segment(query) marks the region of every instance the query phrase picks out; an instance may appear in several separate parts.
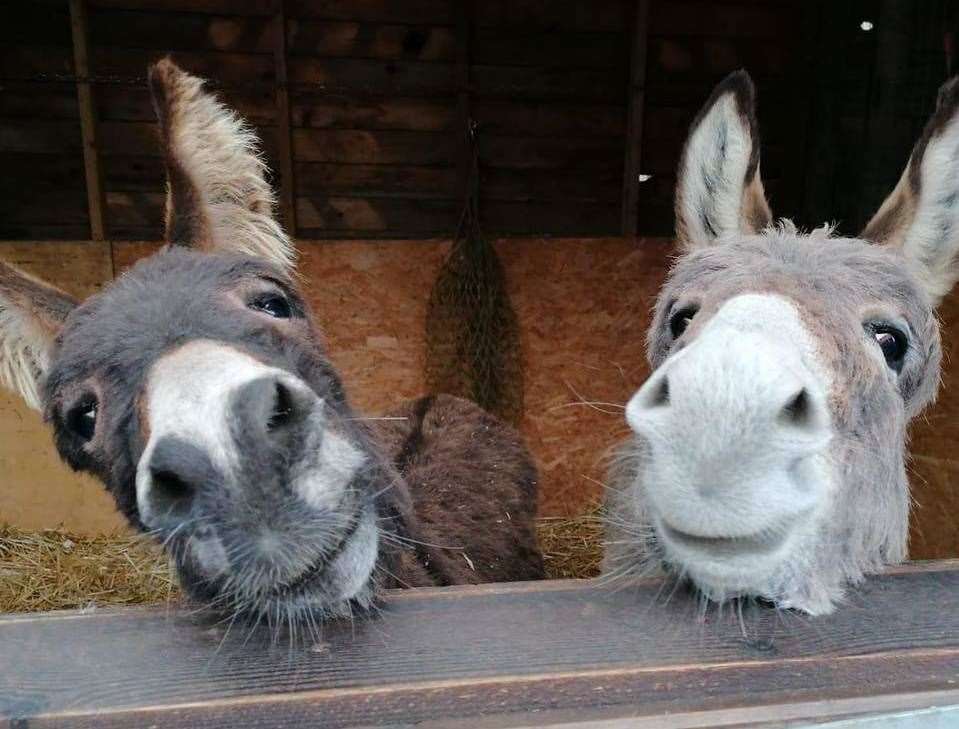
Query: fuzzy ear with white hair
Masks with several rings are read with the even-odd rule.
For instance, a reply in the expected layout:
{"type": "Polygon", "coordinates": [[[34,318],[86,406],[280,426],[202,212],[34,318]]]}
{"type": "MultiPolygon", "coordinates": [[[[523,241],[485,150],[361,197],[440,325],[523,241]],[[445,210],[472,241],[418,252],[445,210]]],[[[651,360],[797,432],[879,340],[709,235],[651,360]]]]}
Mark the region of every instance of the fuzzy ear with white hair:
{"type": "Polygon", "coordinates": [[[959,279],[959,77],[954,77],[940,88],[936,109],[915,146],[905,170],[895,188],[863,231],[862,237],[873,242],[900,248],[932,300],[937,304],[959,279]]]}
{"type": "Polygon", "coordinates": [[[716,88],[692,124],[682,154],[678,170],[675,199],[676,237],[683,250],[691,250],[712,245],[725,236],[759,232],[771,222],[771,212],[766,200],[759,170],[759,135],[755,112],[755,88],[748,74],[742,70],[731,73],[716,88]]]}
{"type": "Polygon", "coordinates": [[[43,409],[38,385],[48,366],[51,349],[65,319],[77,304],[76,300],[58,289],[40,281],[0,261],[0,384],[17,393],[34,409],[43,409]]]}
{"type": "Polygon", "coordinates": [[[159,122],[167,169],[166,238],[168,243],[191,246],[208,250],[225,250],[267,259],[287,271],[292,271],[295,257],[294,247],[274,216],[274,196],[266,177],[266,166],[260,155],[258,138],[246,124],[205,89],[203,80],[187,73],[166,57],[149,68],[149,82],[154,105],[159,122]]]}

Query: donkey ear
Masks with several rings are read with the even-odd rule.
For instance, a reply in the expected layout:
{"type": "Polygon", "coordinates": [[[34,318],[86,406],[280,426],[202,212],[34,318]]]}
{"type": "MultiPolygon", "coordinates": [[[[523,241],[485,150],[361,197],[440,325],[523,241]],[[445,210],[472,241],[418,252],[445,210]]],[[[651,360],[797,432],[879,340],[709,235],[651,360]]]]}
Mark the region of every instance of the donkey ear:
{"type": "Polygon", "coordinates": [[[0,383],[17,393],[33,408],[40,410],[39,382],[48,367],[51,348],[68,314],[77,304],[76,300],[59,290],[32,277],[0,261],[0,383]]]}
{"type": "Polygon", "coordinates": [[[755,90],[752,80],[745,71],[737,71],[726,77],[716,88],[690,127],[678,170],[675,201],[676,231],[677,240],[683,249],[688,250],[710,246],[723,236],[739,233],[757,233],[771,222],[771,212],[765,196],[759,170],[759,137],[755,111],[755,90]]]}
{"type": "Polygon", "coordinates": [[[167,171],[166,238],[168,243],[235,252],[267,259],[288,271],[294,267],[295,248],[275,218],[273,193],[265,178],[266,166],[260,156],[258,138],[239,117],[204,90],[203,80],[185,72],[167,58],[149,68],[149,81],[165,154],[167,171]]]}
{"type": "Polygon", "coordinates": [[[951,289],[959,277],[959,157],[959,77],[954,77],[940,88],[936,109],[915,146],[905,170],[895,188],[863,231],[862,237],[875,242],[900,248],[935,304],[951,289]]]}

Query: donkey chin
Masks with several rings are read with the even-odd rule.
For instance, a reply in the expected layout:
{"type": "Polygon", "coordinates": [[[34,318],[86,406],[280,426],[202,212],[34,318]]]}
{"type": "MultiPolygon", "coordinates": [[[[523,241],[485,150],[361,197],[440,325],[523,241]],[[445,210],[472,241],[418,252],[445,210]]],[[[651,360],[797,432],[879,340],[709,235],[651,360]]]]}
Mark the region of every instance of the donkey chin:
{"type": "Polygon", "coordinates": [[[367,604],[372,594],[371,577],[377,558],[377,519],[371,498],[360,498],[358,485],[369,479],[374,459],[350,424],[303,380],[286,369],[266,363],[226,343],[198,339],[165,354],[150,369],[140,410],[149,436],[136,470],[136,499],[141,522],[169,541],[184,587],[211,602],[227,602],[231,608],[270,612],[322,608],[329,612],[344,612],[349,603],[367,604]]]}

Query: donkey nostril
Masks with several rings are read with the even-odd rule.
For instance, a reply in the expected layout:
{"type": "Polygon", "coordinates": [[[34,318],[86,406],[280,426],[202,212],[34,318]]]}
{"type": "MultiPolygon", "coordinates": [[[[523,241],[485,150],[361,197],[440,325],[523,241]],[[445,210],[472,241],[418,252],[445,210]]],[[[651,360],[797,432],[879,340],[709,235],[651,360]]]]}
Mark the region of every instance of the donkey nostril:
{"type": "Polygon", "coordinates": [[[274,430],[280,428],[289,423],[293,420],[295,413],[295,405],[293,396],[289,388],[279,381],[275,385],[274,406],[266,427],[270,430],[274,430]]]}
{"type": "Polygon", "coordinates": [[[652,392],[649,402],[649,407],[663,406],[668,405],[670,400],[670,395],[669,382],[667,377],[663,376],[652,392]]]}
{"type": "Polygon", "coordinates": [[[782,423],[801,427],[809,424],[812,416],[810,398],[805,388],[801,388],[797,393],[790,397],[786,404],[781,411],[779,417],[782,423]]]}
{"type": "Polygon", "coordinates": [[[159,469],[151,472],[151,487],[150,491],[152,506],[162,513],[170,515],[180,515],[189,510],[196,489],[172,471],[159,469]]]}

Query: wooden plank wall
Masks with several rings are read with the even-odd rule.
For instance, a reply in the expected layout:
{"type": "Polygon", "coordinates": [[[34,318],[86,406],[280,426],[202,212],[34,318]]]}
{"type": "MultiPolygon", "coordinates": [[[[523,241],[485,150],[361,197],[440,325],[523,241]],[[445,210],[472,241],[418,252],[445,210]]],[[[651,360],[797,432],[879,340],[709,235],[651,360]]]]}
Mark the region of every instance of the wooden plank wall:
{"type": "Polygon", "coordinates": [[[788,216],[796,214],[804,165],[802,149],[807,107],[806,99],[797,92],[797,79],[802,76],[809,50],[803,46],[808,19],[818,4],[795,0],[767,0],[735,3],[704,0],[652,1],[649,12],[648,47],[642,150],[642,171],[652,177],[639,187],[639,231],[648,235],[671,235],[673,225],[672,208],[676,166],[689,125],[715,84],[730,71],[746,68],[757,84],[763,179],[775,213],[788,216]]]}
{"type": "MultiPolygon", "coordinates": [[[[485,227],[492,231],[519,233],[618,233],[623,162],[627,61],[633,0],[599,0],[587,7],[573,0],[468,2],[466,30],[472,48],[468,87],[464,90],[456,66],[458,47],[453,0],[420,0],[410,3],[285,1],[89,0],[85,2],[101,167],[105,181],[108,235],[115,239],[157,239],[162,201],[162,173],[152,111],[143,78],[148,62],[168,52],[188,69],[211,79],[225,100],[257,126],[278,187],[283,187],[279,152],[288,133],[291,142],[292,198],[300,237],[413,237],[452,234],[462,205],[462,185],[455,169],[465,135],[457,113],[458,94],[466,90],[480,128],[485,227]],[[292,129],[283,126],[284,95],[292,129]],[[285,53],[276,54],[279,39],[285,41],[285,53]]],[[[0,238],[89,238],[69,14],[66,0],[19,4],[0,30],[0,163],[7,171],[0,211],[0,238]]]]}

